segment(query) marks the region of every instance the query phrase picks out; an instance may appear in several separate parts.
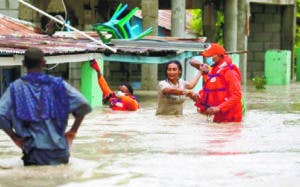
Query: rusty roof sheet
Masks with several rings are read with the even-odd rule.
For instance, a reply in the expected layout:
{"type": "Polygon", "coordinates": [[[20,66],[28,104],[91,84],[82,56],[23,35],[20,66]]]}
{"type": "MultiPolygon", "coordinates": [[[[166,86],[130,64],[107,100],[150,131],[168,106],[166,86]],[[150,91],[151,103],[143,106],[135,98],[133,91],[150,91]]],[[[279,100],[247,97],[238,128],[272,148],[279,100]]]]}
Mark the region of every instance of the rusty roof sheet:
{"type": "MultiPolygon", "coordinates": [[[[51,36],[46,35],[37,33],[38,29],[32,25],[26,23],[6,16],[0,15],[0,56],[11,56],[17,54],[24,54],[25,50],[30,47],[36,47],[40,48],[44,51],[45,55],[59,55],[68,54],[91,53],[96,53],[113,54],[110,50],[102,46],[97,44],[75,32],[56,32],[60,34],[56,34],[51,36]]],[[[115,45],[111,44],[111,48],[112,47],[116,48],[118,54],[134,55],[151,56],[163,56],[175,54],[183,51],[181,50],[162,48],[158,46],[143,46],[143,42],[138,43],[138,45],[129,47],[125,45],[124,46],[121,40],[121,45],[115,45]]],[[[175,40],[180,41],[178,38],[164,37],[155,37],[155,40],[169,41],[171,42],[175,40]]],[[[100,40],[96,32],[88,31],[90,32],[84,32],[98,40],[100,40]]],[[[189,42],[203,42],[203,40],[195,39],[189,39],[189,42]]],[[[151,40],[151,37],[148,38],[151,40]]]]}
{"type": "MultiPolygon", "coordinates": [[[[20,37],[16,36],[5,35],[0,37],[0,55],[6,55],[23,54],[27,48],[32,47],[36,47],[40,48],[44,51],[45,55],[53,55],[72,54],[94,52],[109,54],[114,53],[109,50],[87,39],[79,38],[55,37],[51,37],[46,35],[32,36],[24,36],[20,37]]],[[[157,47],[149,47],[145,48],[141,46],[127,47],[118,46],[114,46],[117,50],[117,54],[140,55],[144,55],[146,56],[151,55],[163,56],[169,53],[172,54],[177,50],[161,49],[157,47]]]]}
{"type": "Polygon", "coordinates": [[[9,35],[24,36],[24,35],[28,36],[33,36],[38,35],[38,34],[40,31],[40,29],[36,27],[32,24],[28,22],[23,21],[7,16],[0,14],[0,35],[9,35]]]}
{"type": "MultiPolygon", "coordinates": [[[[4,35],[0,36],[0,55],[6,55],[23,54],[27,48],[32,47],[37,47],[42,49],[46,55],[60,55],[65,54],[88,53],[99,53],[112,54],[113,52],[79,35],[76,33],[72,32],[63,37],[59,36],[54,36],[42,35],[26,36],[4,35]]],[[[174,49],[160,48],[158,41],[158,45],[150,46],[143,46],[143,40],[136,45],[134,46],[115,45],[111,44],[111,48],[112,47],[116,48],[118,54],[134,55],[153,56],[163,56],[180,52],[182,52],[182,49],[174,49]]],[[[150,36],[145,39],[159,41],[165,41],[170,43],[175,42],[195,43],[204,42],[205,38],[186,39],[169,37],[152,37],[150,36]]],[[[87,32],[90,36],[97,37],[97,33],[93,32],[87,32]]],[[[128,41],[124,40],[124,44],[128,41]]],[[[186,51],[189,51],[188,47],[186,51]]]]}
{"type": "Polygon", "coordinates": [[[107,50],[101,46],[94,43],[87,39],[70,38],[62,37],[53,37],[46,35],[26,36],[22,36],[2,35],[0,38],[0,54],[23,54],[26,49],[30,47],[37,47],[42,49],[46,55],[51,55],[72,54],[76,53],[97,52],[107,52],[107,50]]]}

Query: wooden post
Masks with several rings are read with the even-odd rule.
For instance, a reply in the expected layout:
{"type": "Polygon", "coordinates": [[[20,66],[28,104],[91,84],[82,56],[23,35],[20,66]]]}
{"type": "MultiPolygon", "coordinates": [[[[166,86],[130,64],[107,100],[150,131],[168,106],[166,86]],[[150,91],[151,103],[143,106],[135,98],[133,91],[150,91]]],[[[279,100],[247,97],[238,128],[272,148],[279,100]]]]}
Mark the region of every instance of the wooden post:
{"type": "MultiPolygon", "coordinates": [[[[142,0],[141,3],[142,10],[143,24],[143,29],[145,29],[152,26],[153,30],[152,35],[157,36],[158,32],[158,7],[159,3],[158,0],[150,0],[152,1],[146,0],[142,0]]],[[[142,64],[141,83],[141,85],[142,89],[147,90],[156,90],[157,88],[157,81],[158,77],[157,64],[150,64],[152,65],[146,64],[142,64]]]]}
{"type": "Polygon", "coordinates": [[[217,37],[216,28],[217,11],[215,6],[214,2],[210,1],[208,1],[204,3],[202,7],[202,17],[203,33],[205,37],[206,35],[208,43],[209,42],[216,42],[217,37]]]}

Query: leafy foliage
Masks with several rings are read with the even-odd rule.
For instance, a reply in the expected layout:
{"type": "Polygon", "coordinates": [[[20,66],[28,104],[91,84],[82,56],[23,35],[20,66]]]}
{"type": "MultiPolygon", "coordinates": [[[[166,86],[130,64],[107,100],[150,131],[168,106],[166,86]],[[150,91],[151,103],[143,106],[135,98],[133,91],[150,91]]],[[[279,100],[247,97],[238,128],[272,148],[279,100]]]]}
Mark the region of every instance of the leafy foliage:
{"type": "Polygon", "coordinates": [[[202,16],[202,10],[200,9],[193,9],[192,11],[191,9],[192,18],[190,24],[192,30],[200,36],[203,36],[202,19],[201,14],[202,16]]]}
{"type": "Polygon", "coordinates": [[[216,26],[217,30],[216,28],[218,34],[217,35],[217,39],[216,41],[221,44],[223,44],[223,38],[224,22],[224,16],[223,12],[219,11],[217,11],[217,17],[216,26]]]}
{"type": "MultiPolygon", "coordinates": [[[[190,24],[191,28],[194,32],[195,33],[199,36],[203,36],[202,17],[202,10],[200,9],[193,9],[192,11],[191,9],[192,18],[190,24]]],[[[224,19],[224,15],[222,11],[217,11],[217,20],[215,24],[216,24],[216,37],[214,41],[217,41],[218,43],[223,44],[223,33],[224,19]]]]}
{"type": "Polygon", "coordinates": [[[296,36],[295,47],[300,47],[300,0],[297,0],[297,10],[296,17],[297,21],[296,32],[296,36]]]}
{"type": "Polygon", "coordinates": [[[264,76],[255,76],[252,80],[257,90],[258,89],[265,89],[266,80],[264,76]]]}

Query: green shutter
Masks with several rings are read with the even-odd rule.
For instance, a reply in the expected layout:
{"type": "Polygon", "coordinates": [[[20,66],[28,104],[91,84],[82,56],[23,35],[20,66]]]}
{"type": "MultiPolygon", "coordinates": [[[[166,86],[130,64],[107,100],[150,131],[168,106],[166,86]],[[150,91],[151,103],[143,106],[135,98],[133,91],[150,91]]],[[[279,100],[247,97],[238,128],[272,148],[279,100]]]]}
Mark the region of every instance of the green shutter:
{"type": "Polygon", "coordinates": [[[296,81],[300,81],[300,48],[296,48],[296,81]]]}
{"type": "MultiPolygon", "coordinates": [[[[98,84],[97,75],[96,71],[91,68],[89,62],[84,62],[81,68],[81,93],[85,96],[89,103],[93,108],[95,107],[102,106],[102,92],[98,84]]],[[[99,63],[99,67],[103,70],[103,61],[97,59],[98,63],[99,63]]]]}
{"type": "Polygon", "coordinates": [[[285,50],[268,50],[265,54],[265,70],[266,84],[269,85],[286,85],[290,83],[291,71],[291,51],[285,50]]]}

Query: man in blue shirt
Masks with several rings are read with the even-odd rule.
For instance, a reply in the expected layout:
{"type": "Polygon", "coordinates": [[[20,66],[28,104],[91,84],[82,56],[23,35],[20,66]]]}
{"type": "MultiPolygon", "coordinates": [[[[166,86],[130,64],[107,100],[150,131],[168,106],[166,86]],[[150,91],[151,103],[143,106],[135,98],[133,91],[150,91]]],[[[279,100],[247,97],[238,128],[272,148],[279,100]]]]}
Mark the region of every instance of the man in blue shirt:
{"type": "Polygon", "coordinates": [[[25,52],[23,64],[27,69],[28,73],[10,84],[8,88],[0,99],[0,128],[4,130],[18,147],[22,149],[23,154],[22,158],[25,166],[30,165],[52,165],[68,163],[70,155],[69,149],[81,123],[87,113],[91,112],[91,108],[84,97],[74,88],[61,78],[48,75],[42,72],[46,62],[44,58],[44,53],[39,48],[28,48],[25,52]],[[68,121],[68,116],[71,112],[75,119],[70,129],[66,132],[68,121]]]}

